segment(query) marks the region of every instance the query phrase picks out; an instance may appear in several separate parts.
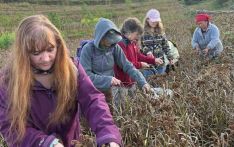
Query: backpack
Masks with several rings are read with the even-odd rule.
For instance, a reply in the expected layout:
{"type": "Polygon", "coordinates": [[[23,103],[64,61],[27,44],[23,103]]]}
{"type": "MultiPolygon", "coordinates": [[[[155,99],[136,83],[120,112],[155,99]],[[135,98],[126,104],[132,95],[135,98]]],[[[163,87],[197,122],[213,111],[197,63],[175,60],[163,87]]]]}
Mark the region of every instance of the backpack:
{"type": "MultiPolygon", "coordinates": [[[[80,59],[81,53],[83,49],[83,48],[86,44],[90,42],[94,42],[95,41],[91,39],[89,40],[81,40],[79,46],[76,51],[76,58],[75,59],[79,61],[80,59]]],[[[113,55],[114,48],[113,47],[111,52],[112,52],[113,55]]]]}
{"type": "Polygon", "coordinates": [[[79,46],[76,51],[76,57],[79,61],[80,59],[81,53],[84,46],[88,43],[94,40],[81,40],[79,46]]]}
{"type": "Polygon", "coordinates": [[[165,73],[166,72],[168,75],[170,71],[175,71],[177,66],[179,66],[179,65],[178,61],[180,56],[179,55],[178,49],[176,44],[174,44],[176,43],[170,40],[168,40],[168,43],[170,48],[169,55],[173,57],[175,64],[173,65],[168,64],[166,67],[165,73]]]}
{"type": "Polygon", "coordinates": [[[179,54],[177,46],[173,41],[169,40],[168,41],[169,47],[170,49],[168,54],[174,58],[172,59],[176,59],[176,63],[177,62],[179,58],[179,54]]]}

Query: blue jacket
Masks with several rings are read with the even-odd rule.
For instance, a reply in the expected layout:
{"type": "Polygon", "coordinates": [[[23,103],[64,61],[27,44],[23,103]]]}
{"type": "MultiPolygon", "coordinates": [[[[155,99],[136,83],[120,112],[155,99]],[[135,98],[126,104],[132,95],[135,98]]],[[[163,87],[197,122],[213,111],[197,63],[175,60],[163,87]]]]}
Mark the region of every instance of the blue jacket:
{"type": "Polygon", "coordinates": [[[106,49],[100,48],[100,42],[103,37],[104,37],[105,33],[112,29],[118,32],[120,32],[119,31],[115,24],[111,21],[107,19],[103,18],[101,18],[97,24],[96,23],[95,30],[94,41],[90,42],[84,46],[81,53],[80,62],[83,66],[86,72],[96,87],[97,88],[102,91],[106,91],[110,89],[111,87],[111,82],[112,78],[114,75],[114,65],[117,64],[126,73],[132,78],[136,81],[137,81],[141,88],[144,84],[146,84],[147,83],[144,77],[133,65],[133,64],[128,61],[123,52],[120,46],[116,44],[114,47],[106,49]]]}
{"type": "Polygon", "coordinates": [[[47,129],[48,120],[49,114],[55,110],[57,98],[56,94],[56,90],[47,89],[38,82],[35,82],[32,88],[32,92],[29,116],[27,119],[26,131],[22,141],[18,144],[15,144],[14,141],[17,134],[13,133],[16,136],[8,136],[9,126],[10,128],[10,123],[8,120],[8,111],[7,113],[8,99],[9,101],[6,91],[6,85],[1,85],[0,92],[0,132],[3,136],[7,143],[9,147],[49,147],[52,141],[58,136],[63,140],[64,146],[68,147],[72,147],[72,140],[79,140],[80,135],[81,131],[80,129],[79,112],[79,108],[83,112],[85,117],[88,121],[90,128],[95,132],[98,146],[100,146],[105,143],[114,142],[121,144],[121,137],[120,133],[113,120],[103,94],[96,89],[80,64],[78,67],[79,78],[78,76],[78,82],[77,109],[73,114],[71,111],[71,119],[68,123],[60,125],[52,126],[47,129]]]}
{"type": "MultiPolygon", "coordinates": [[[[203,33],[202,32],[200,27],[197,27],[194,32],[192,42],[192,47],[194,50],[197,46],[201,49],[203,49],[208,48],[212,50],[212,49],[216,48],[216,46],[221,44],[222,45],[220,38],[220,34],[219,30],[216,25],[215,25],[211,23],[209,23],[207,31],[203,33]]],[[[222,48],[219,48],[219,50],[222,50],[222,48]]]]}

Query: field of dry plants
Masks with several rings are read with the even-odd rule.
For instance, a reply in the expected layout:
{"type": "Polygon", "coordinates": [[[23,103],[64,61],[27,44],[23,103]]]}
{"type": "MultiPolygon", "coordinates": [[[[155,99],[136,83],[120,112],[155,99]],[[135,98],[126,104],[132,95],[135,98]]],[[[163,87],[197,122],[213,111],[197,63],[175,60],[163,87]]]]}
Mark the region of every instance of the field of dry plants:
{"type": "MultiPolygon", "coordinates": [[[[122,111],[118,113],[114,113],[114,118],[122,134],[124,144],[128,147],[153,147],[157,146],[162,147],[187,147],[208,146],[221,147],[234,146],[234,47],[234,13],[210,13],[213,17],[212,21],[220,28],[222,38],[224,46],[224,52],[220,59],[210,62],[200,61],[193,52],[191,48],[191,41],[192,33],[195,27],[193,18],[196,9],[181,5],[177,0],[159,0],[154,1],[135,3],[128,3],[103,6],[89,6],[85,5],[79,6],[51,6],[52,8],[45,6],[33,5],[25,3],[20,5],[14,4],[0,4],[0,19],[6,17],[15,17],[9,20],[10,26],[4,27],[3,23],[0,23],[0,34],[6,31],[12,32],[19,22],[19,20],[28,15],[42,13],[49,16],[57,26],[61,29],[64,36],[73,55],[80,40],[92,37],[93,26],[99,17],[107,17],[111,19],[119,25],[127,17],[134,16],[142,20],[147,10],[153,7],[159,9],[164,24],[166,29],[166,33],[169,39],[174,41],[178,46],[181,58],[178,67],[175,72],[171,72],[170,75],[156,76],[150,78],[150,83],[153,85],[157,84],[165,88],[170,88],[175,92],[173,97],[162,96],[158,99],[153,99],[151,95],[144,94],[139,90],[137,94],[137,98],[133,100],[128,100],[122,111]]],[[[83,136],[83,141],[77,144],[77,147],[93,146],[93,140],[89,129],[84,124],[83,131],[88,136],[83,136]]],[[[1,53],[0,57],[1,63],[1,67],[4,63],[9,49],[1,49],[1,53]]]]}

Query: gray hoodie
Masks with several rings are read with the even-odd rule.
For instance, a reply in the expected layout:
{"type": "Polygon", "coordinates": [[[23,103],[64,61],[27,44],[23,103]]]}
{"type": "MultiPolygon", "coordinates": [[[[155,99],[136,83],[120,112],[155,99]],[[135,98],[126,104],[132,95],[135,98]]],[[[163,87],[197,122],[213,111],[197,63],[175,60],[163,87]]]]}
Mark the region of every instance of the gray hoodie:
{"type": "Polygon", "coordinates": [[[101,91],[106,91],[110,89],[111,87],[111,81],[114,75],[114,69],[113,71],[114,64],[117,64],[126,73],[138,83],[140,87],[141,87],[147,83],[143,75],[129,62],[125,56],[125,55],[120,46],[116,44],[114,47],[110,48],[101,48],[100,45],[100,41],[109,30],[114,30],[120,33],[118,29],[115,24],[111,21],[107,19],[103,18],[100,18],[99,22],[96,24],[95,28],[94,41],[92,41],[86,44],[83,48],[81,53],[80,62],[88,75],[97,89],[101,91]]]}

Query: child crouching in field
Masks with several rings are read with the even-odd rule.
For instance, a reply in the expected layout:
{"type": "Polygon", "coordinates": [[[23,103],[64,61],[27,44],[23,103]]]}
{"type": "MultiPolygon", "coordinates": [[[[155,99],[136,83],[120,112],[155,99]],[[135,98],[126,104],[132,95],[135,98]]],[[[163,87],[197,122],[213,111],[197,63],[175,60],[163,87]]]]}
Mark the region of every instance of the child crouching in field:
{"type": "Polygon", "coordinates": [[[12,59],[0,75],[0,132],[3,136],[9,147],[69,147],[74,146],[71,140],[79,140],[80,134],[79,109],[85,115],[91,128],[95,132],[98,147],[108,143],[112,147],[119,147],[121,144],[121,135],[113,120],[103,94],[96,89],[80,64],[74,64],[70,57],[65,43],[58,29],[43,15],[35,15],[26,18],[20,24],[17,31],[16,36],[12,59]]]}
{"type": "MultiPolygon", "coordinates": [[[[121,31],[123,39],[119,42],[118,43],[118,44],[122,49],[126,57],[135,67],[135,68],[140,69],[149,68],[151,64],[152,65],[158,65],[164,63],[161,59],[148,56],[145,55],[141,53],[139,48],[138,41],[140,37],[143,32],[143,27],[141,26],[141,22],[136,18],[129,18],[124,21],[120,31],[121,31]]],[[[115,77],[120,80],[123,84],[122,87],[116,87],[115,93],[115,102],[117,105],[120,101],[124,101],[127,95],[131,96],[129,97],[134,97],[136,93],[136,87],[135,82],[126,72],[125,74],[122,68],[121,68],[117,65],[115,65],[115,77]]]]}
{"type": "Polygon", "coordinates": [[[173,57],[169,54],[170,50],[169,44],[164,31],[163,25],[161,20],[159,11],[155,9],[150,9],[147,13],[144,22],[144,30],[143,34],[141,38],[142,51],[145,55],[149,56],[153,56],[157,58],[161,58],[163,60],[163,64],[155,66],[149,69],[147,69],[142,72],[145,77],[147,78],[152,75],[159,74],[164,74],[166,69],[167,64],[174,64],[173,57]]]}

